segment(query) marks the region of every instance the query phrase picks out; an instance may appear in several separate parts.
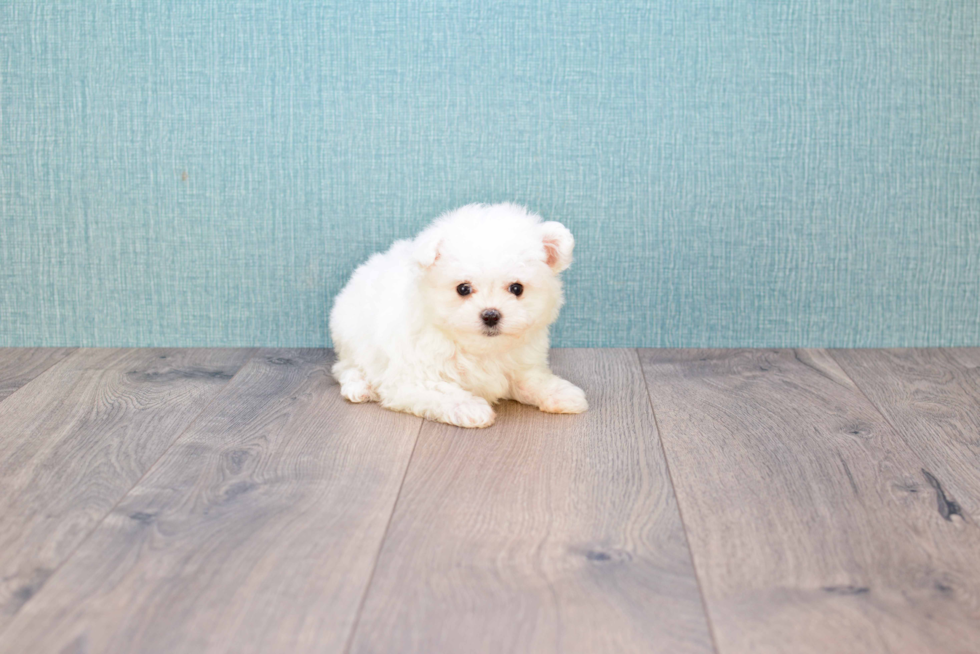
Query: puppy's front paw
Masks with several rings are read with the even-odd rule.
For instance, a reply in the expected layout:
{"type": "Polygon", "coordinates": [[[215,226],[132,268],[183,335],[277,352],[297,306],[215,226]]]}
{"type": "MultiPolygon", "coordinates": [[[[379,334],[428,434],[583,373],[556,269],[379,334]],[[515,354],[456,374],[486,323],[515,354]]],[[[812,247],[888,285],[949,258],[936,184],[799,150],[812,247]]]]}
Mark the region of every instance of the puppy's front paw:
{"type": "Polygon", "coordinates": [[[446,422],[458,426],[468,428],[483,428],[491,426],[495,420],[495,413],[489,403],[482,398],[475,397],[455,404],[448,413],[446,422]]]}
{"type": "Polygon", "coordinates": [[[588,405],[584,391],[570,383],[566,383],[551,393],[543,400],[539,406],[540,410],[545,412],[552,413],[577,414],[587,411],[588,405]]]}
{"type": "Polygon", "coordinates": [[[372,401],[377,401],[378,397],[369,384],[362,380],[348,381],[341,386],[341,394],[344,398],[353,403],[360,403],[372,401]]]}

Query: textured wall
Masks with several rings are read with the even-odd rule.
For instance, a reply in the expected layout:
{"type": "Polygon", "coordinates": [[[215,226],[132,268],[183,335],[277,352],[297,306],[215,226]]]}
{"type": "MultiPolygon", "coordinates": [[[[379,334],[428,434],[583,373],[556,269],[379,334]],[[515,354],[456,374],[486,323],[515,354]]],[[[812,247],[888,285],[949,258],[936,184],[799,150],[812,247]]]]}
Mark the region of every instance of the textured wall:
{"type": "Polygon", "coordinates": [[[0,345],[326,345],[329,301],[357,262],[447,209],[466,202],[515,200],[568,225],[578,237],[577,262],[567,274],[569,302],[555,333],[559,345],[698,346],[980,344],[980,4],[974,0],[597,1],[422,3],[395,0],[203,1],[3,0],[0,17],[0,345]]]}

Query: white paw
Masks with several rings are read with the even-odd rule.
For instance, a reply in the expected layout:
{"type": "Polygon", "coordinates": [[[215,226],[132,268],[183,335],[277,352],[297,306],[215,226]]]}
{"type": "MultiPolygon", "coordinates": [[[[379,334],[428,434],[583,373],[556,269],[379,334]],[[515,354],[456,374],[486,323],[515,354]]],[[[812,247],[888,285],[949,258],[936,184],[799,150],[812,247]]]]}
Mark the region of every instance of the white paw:
{"type": "Polygon", "coordinates": [[[448,413],[446,421],[450,424],[467,428],[483,428],[491,426],[495,420],[495,413],[489,403],[481,398],[472,398],[455,404],[448,413]]]}
{"type": "Polygon", "coordinates": [[[353,403],[361,403],[371,401],[376,401],[377,397],[372,388],[367,383],[362,380],[348,381],[341,386],[341,394],[344,398],[353,403]]]}
{"type": "Polygon", "coordinates": [[[552,413],[577,414],[587,411],[588,405],[585,394],[583,390],[569,383],[554,391],[542,401],[539,407],[541,411],[552,413]]]}

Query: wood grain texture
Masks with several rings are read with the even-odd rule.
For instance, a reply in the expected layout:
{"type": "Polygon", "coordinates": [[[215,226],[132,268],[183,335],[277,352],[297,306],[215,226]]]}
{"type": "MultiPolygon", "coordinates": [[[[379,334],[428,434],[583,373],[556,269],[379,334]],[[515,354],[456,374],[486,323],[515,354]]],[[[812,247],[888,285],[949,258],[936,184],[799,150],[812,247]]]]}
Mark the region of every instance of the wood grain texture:
{"type": "Polygon", "coordinates": [[[255,355],[220,396],[119,505],[8,628],[0,652],[126,652],[339,652],[347,641],[422,421],[415,417],[343,402],[329,371],[334,355],[324,350],[263,351],[255,355]]]}
{"type": "Polygon", "coordinates": [[[0,348],[0,402],[21,387],[69,355],[73,350],[69,348],[0,348]]]}
{"type": "Polygon", "coordinates": [[[0,632],[101,520],[225,385],[250,354],[245,350],[91,350],[80,350],[0,403],[0,632]]]}
{"type": "Polygon", "coordinates": [[[554,350],[552,364],[557,373],[586,388],[592,409],[580,416],[553,416],[513,403],[503,404],[494,427],[476,432],[425,422],[350,651],[354,653],[542,652],[711,652],[712,646],[694,573],[635,352],[631,350],[554,350]]]}
{"type": "Polygon", "coordinates": [[[938,501],[946,502],[946,512],[976,519],[980,514],[980,349],[941,350],[937,349],[903,349],[899,350],[836,350],[831,353],[924,463],[923,478],[933,478],[938,501]]]}
{"type": "Polygon", "coordinates": [[[748,652],[975,652],[980,639],[980,535],[974,522],[938,512],[935,492],[923,475],[923,461],[887,423],[828,354],[822,351],[774,351],[642,350],[641,357],[720,654],[748,652]]]}

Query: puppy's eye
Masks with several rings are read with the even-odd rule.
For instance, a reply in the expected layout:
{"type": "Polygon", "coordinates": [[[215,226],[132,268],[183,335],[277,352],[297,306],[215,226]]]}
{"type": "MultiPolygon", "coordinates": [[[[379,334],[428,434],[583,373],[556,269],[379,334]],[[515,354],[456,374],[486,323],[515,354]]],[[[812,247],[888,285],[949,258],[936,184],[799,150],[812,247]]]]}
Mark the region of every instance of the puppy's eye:
{"type": "Polygon", "coordinates": [[[468,296],[472,291],[470,284],[466,283],[461,283],[456,288],[457,293],[461,296],[468,296]]]}
{"type": "Polygon", "coordinates": [[[519,297],[523,292],[524,288],[522,284],[518,283],[514,283],[509,286],[509,292],[519,297]]]}

